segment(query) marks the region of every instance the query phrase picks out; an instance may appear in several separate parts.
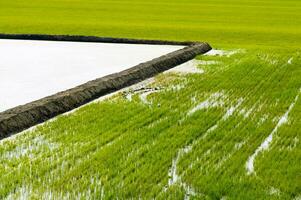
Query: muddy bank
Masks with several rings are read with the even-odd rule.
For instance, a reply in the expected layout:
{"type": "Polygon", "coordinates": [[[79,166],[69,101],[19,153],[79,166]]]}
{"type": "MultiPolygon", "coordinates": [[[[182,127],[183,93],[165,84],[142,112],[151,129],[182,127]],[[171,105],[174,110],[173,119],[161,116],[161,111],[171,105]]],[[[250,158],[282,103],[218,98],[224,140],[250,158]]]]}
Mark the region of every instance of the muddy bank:
{"type": "Polygon", "coordinates": [[[192,45],[199,42],[185,41],[183,42],[179,41],[157,40],[148,40],[138,39],[122,38],[102,37],[90,36],[68,35],[52,35],[30,34],[6,34],[0,33],[0,39],[11,39],[32,40],[36,40],[57,41],[64,41],[85,42],[92,42],[109,43],[113,43],[134,44],[143,44],[164,45],[181,45],[185,46],[192,45]]]}
{"type": "Polygon", "coordinates": [[[0,139],[21,131],[40,123],[44,122],[49,119],[92,101],[102,96],[139,82],[190,60],[196,56],[208,52],[212,48],[206,43],[194,43],[184,48],[135,66],[126,70],[93,80],[68,90],[41,99],[0,113],[0,139]]]}

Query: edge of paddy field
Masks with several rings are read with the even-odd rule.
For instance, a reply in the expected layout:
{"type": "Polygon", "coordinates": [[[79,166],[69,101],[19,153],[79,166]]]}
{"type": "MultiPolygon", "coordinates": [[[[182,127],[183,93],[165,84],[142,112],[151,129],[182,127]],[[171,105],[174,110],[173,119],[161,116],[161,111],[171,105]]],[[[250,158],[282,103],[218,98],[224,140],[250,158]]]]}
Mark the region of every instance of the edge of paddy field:
{"type": "MultiPolygon", "coordinates": [[[[41,123],[58,115],[66,112],[85,104],[102,96],[108,94],[146,79],[164,71],[186,62],[201,54],[205,53],[212,49],[208,43],[193,43],[192,44],[184,48],[135,66],[126,70],[97,79],[68,90],[41,99],[21,106],[16,107],[0,113],[0,138],[4,138],[8,136],[26,129],[37,124],[41,123]]],[[[103,38],[92,37],[88,37],[89,40],[103,40],[103,38]]],[[[54,39],[64,39],[64,36],[50,36],[54,39]]],[[[87,37],[83,37],[73,36],[73,39],[87,39],[87,37]]],[[[29,35],[23,35],[22,38],[33,38],[29,35]]],[[[43,39],[44,36],[39,35],[38,38],[43,39]]],[[[72,39],[72,36],[65,36],[69,39],[72,39]]],[[[133,40],[132,41],[137,42],[137,40],[133,40]]]]}
{"type": "MultiPolygon", "coordinates": [[[[90,33],[82,32],[84,31],[75,32],[53,31],[54,32],[39,31],[31,32],[29,31],[25,33],[23,32],[18,32],[0,31],[0,39],[4,36],[13,36],[17,39],[19,37],[25,39],[31,36],[58,36],[58,38],[62,37],[66,36],[71,37],[75,37],[76,41],[81,41],[80,38],[101,38],[100,42],[120,43],[147,44],[155,44],[162,45],[160,44],[177,45],[189,45],[200,42],[205,41],[215,48],[218,49],[230,50],[235,49],[245,49],[253,51],[258,50],[264,52],[290,53],[297,52],[301,52],[301,48],[297,41],[301,41],[301,37],[297,34],[290,38],[285,38],[292,40],[294,40],[290,42],[290,41],[285,42],[285,40],[280,43],[276,42],[279,40],[272,40],[269,42],[258,41],[251,33],[247,40],[243,40],[240,38],[236,38],[232,40],[226,39],[224,40],[220,39],[216,39],[212,36],[211,38],[207,36],[201,34],[196,36],[190,37],[184,36],[178,37],[166,36],[162,35],[158,36],[152,36],[129,34],[113,34],[109,35],[96,32],[90,33]]],[[[43,40],[54,40],[52,38],[46,39],[43,40]]],[[[57,41],[60,41],[58,39],[54,39],[57,41]]]]}
{"type": "MultiPolygon", "coordinates": [[[[128,101],[132,101],[132,96],[138,94],[140,99],[144,103],[148,105],[147,96],[154,93],[161,92],[162,88],[150,88],[150,86],[158,81],[159,74],[141,81],[129,86],[123,88],[119,90],[104,95],[89,102],[64,113],[58,115],[44,122],[35,125],[23,130],[22,131],[4,138],[0,139],[0,144],[6,141],[13,140],[20,137],[24,134],[35,130],[39,127],[52,122],[56,120],[61,116],[67,116],[72,114],[90,105],[99,103],[112,98],[119,95],[123,95],[128,101]]],[[[161,73],[163,77],[170,73],[182,76],[197,74],[203,74],[205,71],[197,66],[201,65],[203,66],[208,65],[212,66],[220,63],[220,61],[216,61],[206,60],[206,57],[212,58],[213,56],[216,60],[219,56],[221,58],[225,56],[227,58],[236,54],[246,53],[244,49],[233,50],[225,50],[211,49],[211,50],[203,54],[197,56],[193,59],[169,69],[161,73]]],[[[180,89],[177,85],[173,89],[180,89]]]]}

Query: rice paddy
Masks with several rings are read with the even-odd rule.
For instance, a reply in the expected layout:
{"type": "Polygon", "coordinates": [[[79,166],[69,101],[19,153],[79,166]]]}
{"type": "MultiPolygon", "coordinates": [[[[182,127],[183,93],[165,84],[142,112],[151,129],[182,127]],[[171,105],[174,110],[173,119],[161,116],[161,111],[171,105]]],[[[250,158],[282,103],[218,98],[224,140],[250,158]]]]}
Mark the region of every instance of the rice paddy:
{"type": "Polygon", "coordinates": [[[177,0],[155,0],[151,1],[133,0],[90,0],[86,1],[80,0],[47,0],[18,0],[10,1],[0,0],[0,33],[30,33],[53,34],[91,35],[100,36],[154,39],[187,40],[206,41],[216,48],[249,48],[256,49],[261,48],[266,49],[275,48],[296,49],[300,48],[301,38],[301,2],[297,0],[194,0],[185,1],[177,0]]]}
{"type": "Polygon", "coordinates": [[[143,198],[172,199],[176,198],[219,199],[223,198],[236,199],[253,199],[257,198],[274,199],[292,199],[300,197],[300,160],[300,108],[300,76],[301,70],[298,64],[301,59],[300,54],[293,55],[294,62],[288,63],[290,57],[280,56],[260,56],[252,52],[242,52],[229,56],[217,56],[205,55],[198,58],[203,60],[214,61],[215,64],[198,66],[204,73],[191,73],[167,72],[152,80],[127,89],[107,99],[87,105],[72,113],[62,116],[31,131],[3,140],[0,147],[1,171],[1,185],[0,190],[1,198],[30,198],[78,199],[143,198]],[[127,94],[132,94],[131,99],[127,99],[127,94]],[[267,145],[262,145],[268,139],[267,145]]]}
{"type": "Polygon", "coordinates": [[[166,0],[148,2],[136,1],[90,1],[86,4],[81,1],[49,1],[31,0],[29,1],[0,1],[0,32],[22,33],[75,34],[158,39],[192,40],[207,41],[215,48],[220,49],[198,57],[192,61],[148,80],[82,107],[22,133],[0,141],[0,199],[290,199],[297,200],[301,198],[301,96],[300,1],[294,0],[231,1],[217,0],[200,1],[192,0],[188,2],[166,0]]]}
{"type": "Polygon", "coordinates": [[[0,52],[1,56],[0,63],[0,95],[0,112],[40,99],[77,86],[98,78],[125,70],[141,63],[182,48],[183,46],[160,45],[122,44],[95,43],[42,41],[24,40],[10,40],[0,39],[0,52]]]}

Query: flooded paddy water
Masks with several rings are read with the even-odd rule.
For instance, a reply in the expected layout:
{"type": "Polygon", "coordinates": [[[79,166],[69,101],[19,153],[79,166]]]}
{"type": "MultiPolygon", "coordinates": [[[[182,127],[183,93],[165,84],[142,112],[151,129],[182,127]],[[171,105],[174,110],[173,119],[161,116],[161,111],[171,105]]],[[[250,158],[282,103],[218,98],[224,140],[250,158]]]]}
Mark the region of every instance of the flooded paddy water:
{"type": "Polygon", "coordinates": [[[25,104],[56,93],[76,86],[97,78],[125,70],[138,64],[177,50],[183,48],[183,46],[155,45],[129,44],[94,43],[80,42],[64,42],[42,41],[0,39],[0,112],[7,110],[16,106],[25,104]]]}

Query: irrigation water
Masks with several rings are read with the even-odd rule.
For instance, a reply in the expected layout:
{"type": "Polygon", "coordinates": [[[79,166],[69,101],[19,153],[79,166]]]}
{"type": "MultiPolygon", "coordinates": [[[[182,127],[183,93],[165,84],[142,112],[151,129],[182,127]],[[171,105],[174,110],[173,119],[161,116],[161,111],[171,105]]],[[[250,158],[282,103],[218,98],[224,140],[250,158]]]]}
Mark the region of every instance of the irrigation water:
{"type": "Polygon", "coordinates": [[[182,48],[184,46],[132,44],[119,44],[83,42],[34,41],[35,40],[18,40],[0,39],[0,53],[1,57],[0,62],[0,112],[12,108],[16,106],[25,104],[56,93],[76,86],[97,78],[101,77],[127,69],[142,62],[149,60],[182,48]]]}

